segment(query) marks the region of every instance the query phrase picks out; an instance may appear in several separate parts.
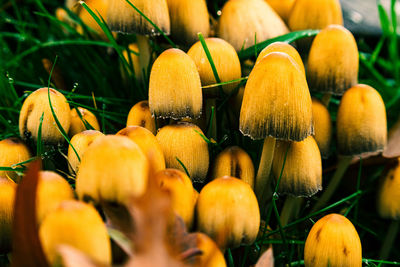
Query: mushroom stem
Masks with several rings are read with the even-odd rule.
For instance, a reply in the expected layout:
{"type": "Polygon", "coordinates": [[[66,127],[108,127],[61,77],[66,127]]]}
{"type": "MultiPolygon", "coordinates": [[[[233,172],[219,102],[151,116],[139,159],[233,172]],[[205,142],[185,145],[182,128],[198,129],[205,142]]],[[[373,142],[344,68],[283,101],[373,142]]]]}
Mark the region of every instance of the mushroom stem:
{"type": "Polygon", "coordinates": [[[338,166],[329,184],[326,188],[316,204],[315,205],[312,210],[312,212],[314,212],[318,210],[324,206],[330,199],[336,190],[340,183],[343,177],[351,162],[352,158],[352,157],[347,156],[343,156],[339,161],[338,166]]]}
{"type": "Polygon", "coordinates": [[[301,204],[302,204],[303,200],[303,198],[292,196],[287,196],[283,207],[281,213],[280,218],[282,226],[284,226],[288,224],[292,219],[292,218],[297,216],[299,212],[301,204]]]}
{"type": "Polygon", "coordinates": [[[272,190],[270,186],[270,175],[273,158],[274,154],[276,139],[272,137],[267,137],[264,141],[262,152],[258,169],[255,182],[255,192],[260,206],[260,210],[263,210],[265,205],[266,200],[268,199],[270,194],[272,194],[272,190]]]}
{"type": "Polygon", "coordinates": [[[395,239],[396,239],[400,224],[400,221],[398,220],[393,220],[390,225],[381,249],[380,252],[380,259],[385,260],[387,259],[389,255],[395,239]]]}
{"type": "Polygon", "coordinates": [[[139,51],[139,55],[140,71],[140,77],[146,78],[143,75],[143,69],[146,76],[147,75],[148,67],[150,61],[151,51],[148,37],[138,34],[136,35],[137,39],[137,43],[139,51]]]}
{"type": "Polygon", "coordinates": [[[325,93],[322,98],[321,101],[328,109],[329,104],[331,99],[332,93],[328,93],[330,92],[326,93],[325,93]]]}

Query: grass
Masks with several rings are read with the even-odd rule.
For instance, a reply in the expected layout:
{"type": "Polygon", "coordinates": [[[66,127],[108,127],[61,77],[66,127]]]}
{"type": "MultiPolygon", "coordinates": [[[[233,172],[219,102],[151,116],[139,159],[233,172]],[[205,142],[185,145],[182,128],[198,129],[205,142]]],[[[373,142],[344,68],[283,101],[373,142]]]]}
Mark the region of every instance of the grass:
{"type": "MultiPolygon", "coordinates": [[[[52,68],[57,67],[65,80],[66,88],[58,88],[66,97],[71,107],[84,107],[93,112],[101,123],[103,133],[114,133],[125,126],[128,110],[136,103],[147,98],[147,86],[131,77],[129,83],[124,83],[123,73],[134,73],[131,61],[124,58],[122,54],[129,44],[137,39],[134,35],[119,35],[117,42],[101,16],[84,3],[81,4],[95,19],[105,33],[105,39],[86,27],[77,16],[69,12],[74,22],[82,26],[83,32],[79,33],[70,25],[60,21],[54,16],[55,8],[62,6],[61,1],[39,0],[28,0],[21,4],[16,0],[10,0],[0,6],[0,28],[0,89],[0,139],[19,135],[18,126],[19,111],[26,96],[35,89],[42,87],[56,87],[52,77],[42,65],[42,59],[47,59],[54,62],[52,68]]],[[[297,219],[283,227],[280,222],[279,213],[285,198],[275,193],[264,219],[270,227],[254,244],[227,251],[226,255],[228,266],[248,266],[256,261],[262,247],[274,243],[276,265],[281,266],[287,263],[294,267],[303,265],[303,249],[305,240],[312,225],[325,214],[332,212],[342,213],[352,221],[360,236],[363,246],[363,262],[365,266],[381,266],[385,264],[400,265],[400,244],[393,245],[389,261],[380,261],[378,253],[386,232],[387,221],[379,218],[374,208],[376,187],[384,166],[367,165],[361,161],[359,165],[349,170],[347,176],[349,181],[327,206],[316,212],[310,214],[308,206],[313,206],[318,196],[307,200],[297,219]]],[[[387,12],[379,1],[378,6],[383,32],[381,37],[374,40],[357,37],[360,54],[359,82],[371,85],[380,92],[387,108],[388,126],[394,125],[400,113],[400,72],[399,49],[395,11],[395,0],[387,12]]],[[[261,143],[242,136],[240,132],[228,123],[227,106],[231,95],[224,95],[222,91],[215,108],[212,112],[217,114],[218,128],[216,140],[211,140],[209,129],[203,137],[210,146],[210,155],[212,159],[228,145],[238,145],[246,149],[256,164],[259,159],[261,143]]],[[[303,37],[315,35],[318,31],[310,30],[292,33],[259,43],[238,53],[241,61],[252,58],[266,46],[274,41],[292,42],[303,37]]],[[[44,156],[50,163],[46,164],[46,168],[67,172],[67,165],[57,162],[61,155],[60,150],[43,146],[41,138],[37,138],[39,143],[30,145],[37,148],[35,154],[44,156]]],[[[176,46],[166,35],[151,40],[151,46],[156,54],[160,54],[165,46],[176,46]]],[[[215,16],[225,1],[208,1],[209,10],[215,16]]],[[[340,98],[334,97],[329,108],[334,122],[340,98]]],[[[325,168],[333,165],[336,160],[334,155],[324,162],[325,168]]],[[[214,65],[213,70],[219,88],[228,82],[221,83],[214,65]]],[[[330,179],[332,172],[328,172],[323,174],[325,181],[330,179]]],[[[68,142],[64,146],[59,148],[65,155],[68,142]]],[[[205,40],[200,34],[199,39],[205,49],[205,40]]],[[[207,53],[209,63],[213,66],[211,54],[207,53]]],[[[59,127],[65,138],[69,141],[67,133],[59,127]]],[[[24,171],[24,167],[17,165],[15,170],[24,171]]],[[[244,83],[247,77],[234,81],[244,83]]],[[[0,170],[11,170],[1,166],[0,170]]],[[[334,141],[331,148],[335,151],[334,141]]],[[[212,127],[211,121],[207,124],[212,127]]]]}

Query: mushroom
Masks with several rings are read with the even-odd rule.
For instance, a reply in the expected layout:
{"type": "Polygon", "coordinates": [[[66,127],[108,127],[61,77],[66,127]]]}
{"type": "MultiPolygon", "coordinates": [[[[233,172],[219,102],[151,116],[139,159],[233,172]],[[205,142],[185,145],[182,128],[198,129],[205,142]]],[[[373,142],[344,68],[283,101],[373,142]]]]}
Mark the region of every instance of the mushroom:
{"type": "Polygon", "coordinates": [[[137,144],[140,148],[147,158],[150,164],[151,170],[154,174],[158,172],[165,169],[165,161],[163,153],[161,146],[154,135],[150,131],[145,128],[138,126],[129,126],[119,131],[116,135],[126,136],[137,144]]]}
{"type": "Polygon", "coordinates": [[[337,168],[328,186],[314,207],[314,211],[324,206],[329,200],[335,191],[344,175],[353,157],[357,156],[361,157],[367,153],[379,153],[383,151],[387,141],[387,125],[385,105],[379,93],[373,88],[367,85],[362,84],[358,84],[346,91],[342,98],[337,115],[337,142],[339,155],[343,156],[339,160],[337,168]]]}
{"type": "Polygon", "coordinates": [[[111,265],[111,247],[107,229],[100,216],[94,207],[85,203],[73,200],[61,202],[56,209],[45,217],[39,229],[39,236],[46,258],[51,265],[55,264],[59,255],[57,251],[60,244],[68,245],[83,252],[96,262],[107,265],[111,265]]]}
{"type": "Polygon", "coordinates": [[[91,130],[91,128],[94,130],[100,131],[100,126],[96,117],[93,113],[86,109],[81,107],[77,107],[75,110],[75,108],[71,109],[71,121],[70,128],[68,133],[70,137],[72,137],[77,134],[83,131],[87,130],[91,130]],[[78,115],[77,108],[79,112],[79,114],[78,115]]]}
{"type": "Polygon", "coordinates": [[[98,131],[94,130],[87,130],[74,135],[70,141],[70,144],[68,150],[68,154],[69,172],[72,174],[76,174],[78,170],[80,164],[80,160],[90,144],[92,144],[94,140],[100,137],[104,136],[104,134],[98,131]],[[79,155],[79,160],[78,158],[79,155]]]}
{"type": "Polygon", "coordinates": [[[76,177],[76,191],[79,198],[88,201],[92,201],[96,203],[103,201],[120,204],[126,204],[130,196],[141,196],[146,189],[149,170],[149,163],[147,158],[138,145],[125,136],[117,136],[107,135],[98,138],[88,147],[83,156],[76,177]]]}
{"type": "MultiPolygon", "coordinates": [[[[28,148],[20,139],[16,138],[8,138],[0,141],[0,167],[11,167],[16,164],[26,161],[31,158],[31,154],[28,148]]],[[[19,175],[14,171],[0,171],[0,178],[5,178],[10,179],[14,181],[19,181],[19,175]]]]}
{"type": "Polygon", "coordinates": [[[193,223],[195,203],[193,202],[194,194],[194,189],[191,181],[187,175],[181,171],[174,169],[165,169],[156,173],[153,177],[162,190],[170,192],[172,208],[176,214],[182,218],[188,228],[190,229],[193,223]]]}
{"type": "Polygon", "coordinates": [[[186,117],[197,118],[201,116],[202,102],[202,91],[199,73],[193,60],[187,54],[180,50],[171,48],[165,51],[157,58],[152,67],[150,75],[149,88],[149,104],[150,110],[153,116],[165,118],[171,118],[177,120],[186,117]]]}
{"type": "Polygon", "coordinates": [[[227,41],[234,47],[236,51],[240,51],[243,48],[247,48],[259,42],[285,34],[289,32],[285,24],[275,11],[270,7],[266,1],[262,0],[230,0],[224,4],[218,25],[217,36],[227,41]]]}
{"type": "Polygon", "coordinates": [[[321,102],[317,99],[313,97],[312,100],[313,123],[314,127],[314,137],[316,141],[321,152],[323,158],[327,158],[329,154],[330,147],[332,136],[332,123],[330,114],[326,106],[321,102]]]}
{"type": "Polygon", "coordinates": [[[185,172],[184,166],[188,173],[188,175],[193,182],[205,183],[209,165],[209,154],[207,142],[203,139],[202,135],[204,135],[200,128],[193,124],[182,122],[178,122],[177,124],[164,126],[164,127],[160,129],[156,136],[164,154],[167,168],[171,168],[178,169],[185,172]]]}
{"type": "Polygon", "coordinates": [[[240,115],[240,130],[245,136],[249,136],[253,139],[264,139],[264,144],[255,183],[255,191],[262,208],[264,202],[261,197],[266,195],[269,188],[269,178],[276,139],[295,141],[301,141],[313,133],[312,122],[312,105],[311,98],[305,76],[301,71],[297,63],[287,54],[280,52],[272,52],[261,59],[255,66],[249,77],[245,89],[240,115]]]}
{"type": "Polygon", "coordinates": [[[214,241],[210,237],[203,233],[197,232],[199,233],[194,233],[196,242],[196,247],[202,252],[201,255],[195,256],[193,261],[194,266],[199,267],[227,267],[226,262],[223,254],[214,241]]]}
{"type": "Polygon", "coordinates": [[[38,136],[38,132],[40,124],[40,119],[43,114],[43,119],[41,133],[42,140],[46,143],[60,143],[64,141],[64,137],[60,132],[55,122],[49,102],[50,99],[55,115],[60,123],[61,126],[67,133],[69,129],[71,120],[70,115],[70,108],[64,95],[52,88],[40,88],[30,94],[25,100],[20,111],[19,122],[19,131],[22,138],[27,139],[32,138],[36,141],[38,136]]]}
{"type": "Polygon", "coordinates": [[[127,69],[127,72],[125,72],[123,66],[122,62],[121,61],[120,69],[123,81],[125,86],[127,87],[129,86],[131,81],[130,82],[129,76],[133,76],[131,75],[134,74],[135,79],[138,83],[139,82],[143,81],[143,74],[140,63],[140,55],[139,48],[137,44],[138,43],[132,43],[128,45],[128,49],[124,50],[122,53],[126,61],[127,62],[132,64],[133,70],[133,74],[130,69],[127,69]]]}
{"type": "Polygon", "coordinates": [[[306,267],[321,267],[330,266],[334,267],[339,266],[362,266],[362,248],[359,236],[352,223],[345,217],[339,214],[329,214],[317,221],[311,229],[307,237],[304,250],[304,263],[306,267]]]}
{"type": "Polygon", "coordinates": [[[377,199],[377,206],[378,214],[383,218],[392,220],[392,221],[389,227],[380,252],[380,259],[384,260],[388,257],[392,247],[397,235],[400,223],[399,224],[400,214],[400,157],[396,161],[396,165],[387,172],[387,173],[383,178],[380,186],[378,190],[377,199]]]}
{"type": "Polygon", "coordinates": [[[145,128],[155,135],[156,133],[156,126],[155,119],[152,115],[150,111],[149,105],[147,100],[145,100],[137,103],[133,106],[129,112],[127,120],[126,126],[140,126],[145,128]]]}
{"type": "Polygon", "coordinates": [[[285,22],[288,22],[289,16],[294,3],[295,3],[295,0],[265,0],[275,11],[285,22]]]}
{"type": "MultiPolygon", "coordinates": [[[[107,38],[105,34],[100,26],[87,10],[84,8],[80,8],[76,11],[78,11],[78,15],[80,19],[81,19],[83,23],[100,35],[101,38],[107,40],[107,38]]],[[[98,16],[98,13],[103,19],[107,18],[107,15],[109,7],[109,1],[107,0],[86,0],[85,2],[91,10],[95,12],[98,16]]],[[[78,32],[82,32],[82,28],[78,27],[78,32]]]]}
{"type": "Polygon", "coordinates": [[[39,171],[39,177],[37,191],[36,201],[37,213],[37,217],[38,225],[40,225],[44,218],[54,210],[55,210],[62,201],[74,199],[74,193],[71,187],[67,181],[63,177],[56,173],[51,171],[39,171]]]}
{"type": "Polygon", "coordinates": [[[357,82],[359,63],[359,55],[356,42],[350,31],[339,25],[330,25],[325,28],[317,35],[312,43],[307,64],[307,79],[311,90],[326,93],[322,101],[328,107],[331,94],[341,95],[349,88],[355,85],[357,82]]]}
{"type": "Polygon", "coordinates": [[[243,244],[252,244],[255,240],[259,231],[260,221],[260,216],[258,204],[255,194],[248,184],[239,179],[228,176],[225,176],[214,180],[207,184],[201,191],[197,203],[196,213],[198,230],[210,236],[217,244],[219,248],[223,251],[227,248],[235,248],[243,244]]]}
{"type": "Polygon", "coordinates": [[[0,253],[5,254],[11,251],[12,246],[11,242],[12,236],[12,229],[14,205],[15,194],[17,185],[12,181],[8,179],[0,177],[0,253]]]}
{"type": "Polygon", "coordinates": [[[198,33],[202,33],[206,37],[209,35],[210,27],[209,16],[206,1],[204,0],[167,0],[168,7],[170,19],[171,29],[171,37],[175,40],[184,45],[190,46],[198,40],[198,33]]]}
{"type": "Polygon", "coordinates": [[[254,189],[254,168],[253,163],[249,155],[244,150],[237,146],[231,146],[233,147],[228,147],[218,154],[214,161],[213,168],[211,174],[211,176],[213,179],[225,176],[229,176],[233,177],[238,178],[249,184],[252,189],[254,189]]]}

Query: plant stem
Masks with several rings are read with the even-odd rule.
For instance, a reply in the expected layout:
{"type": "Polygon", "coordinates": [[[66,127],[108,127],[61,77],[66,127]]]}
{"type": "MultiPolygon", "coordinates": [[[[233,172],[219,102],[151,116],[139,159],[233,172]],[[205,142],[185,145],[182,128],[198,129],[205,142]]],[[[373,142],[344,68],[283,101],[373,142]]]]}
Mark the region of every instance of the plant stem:
{"type": "Polygon", "coordinates": [[[345,157],[340,158],[339,161],[338,166],[328,186],[324,191],[318,201],[315,205],[311,212],[314,212],[318,210],[324,206],[331,198],[334,193],[335,193],[336,189],[339,185],[341,180],[342,180],[343,176],[346,172],[346,171],[350,164],[352,157],[345,156],[345,157]]]}
{"type": "Polygon", "coordinates": [[[297,216],[300,207],[303,201],[303,198],[292,196],[288,196],[285,201],[284,205],[281,212],[281,217],[280,215],[282,225],[285,226],[292,220],[292,218],[297,216]]]}
{"type": "Polygon", "coordinates": [[[275,146],[276,139],[271,137],[267,137],[264,141],[262,152],[258,169],[255,182],[255,192],[260,206],[260,210],[264,210],[266,199],[272,194],[272,190],[270,186],[270,175],[275,146]]]}
{"type": "Polygon", "coordinates": [[[150,61],[151,51],[149,43],[148,37],[138,34],[136,35],[137,39],[137,43],[139,51],[140,74],[140,77],[137,77],[137,79],[144,79],[148,74],[147,75],[148,66],[150,61]],[[144,77],[142,77],[143,75],[143,69],[145,73],[144,77]]]}
{"type": "Polygon", "coordinates": [[[217,140],[217,128],[216,109],[216,98],[209,98],[205,100],[205,109],[206,121],[209,122],[210,122],[207,132],[207,136],[209,139],[213,138],[211,139],[217,140]]]}
{"type": "Polygon", "coordinates": [[[324,105],[328,108],[332,95],[332,93],[328,93],[330,92],[326,93],[325,93],[322,98],[321,101],[324,105]]]}
{"type": "Polygon", "coordinates": [[[400,223],[400,221],[398,220],[393,220],[390,225],[381,249],[380,254],[380,259],[385,260],[387,259],[390,254],[391,249],[393,245],[394,240],[395,240],[399,229],[400,223]]]}

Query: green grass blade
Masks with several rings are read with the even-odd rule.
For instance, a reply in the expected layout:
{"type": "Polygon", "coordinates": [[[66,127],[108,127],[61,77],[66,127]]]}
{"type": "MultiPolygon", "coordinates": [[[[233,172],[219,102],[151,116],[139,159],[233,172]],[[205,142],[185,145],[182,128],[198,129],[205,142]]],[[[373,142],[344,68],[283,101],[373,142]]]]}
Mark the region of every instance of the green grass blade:
{"type": "Polygon", "coordinates": [[[187,176],[190,178],[190,174],[187,169],[183,162],[177,157],[176,158],[176,159],[178,162],[183,168],[187,176]]]}
{"type": "Polygon", "coordinates": [[[39,120],[39,124],[37,136],[37,157],[43,158],[42,157],[43,152],[42,135],[42,127],[44,115],[44,112],[43,112],[39,120]]]}

